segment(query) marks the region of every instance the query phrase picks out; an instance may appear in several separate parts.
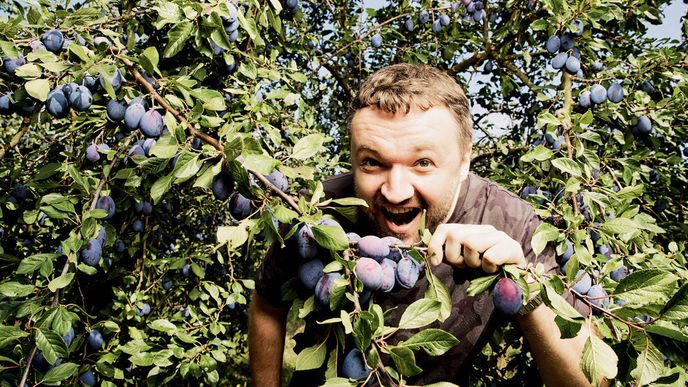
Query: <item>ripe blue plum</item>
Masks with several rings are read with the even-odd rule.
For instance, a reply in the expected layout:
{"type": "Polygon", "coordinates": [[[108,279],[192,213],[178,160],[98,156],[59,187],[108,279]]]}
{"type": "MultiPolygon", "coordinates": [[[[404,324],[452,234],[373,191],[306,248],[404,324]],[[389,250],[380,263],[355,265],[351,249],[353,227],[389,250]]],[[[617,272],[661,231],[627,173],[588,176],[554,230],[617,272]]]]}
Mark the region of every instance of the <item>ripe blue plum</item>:
{"type": "Polygon", "coordinates": [[[594,72],[598,72],[603,70],[604,69],[604,65],[601,61],[597,60],[591,66],[591,70],[594,72]]]}
{"type": "Polygon", "coordinates": [[[234,219],[238,220],[242,220],[249,216],[251,212],[252,206],[252,202],[248,199],[239,193],[235,192],[230,199],[229,205],[229,209],[231,214],[234,219]]]}
{"type": "Polygon", "coordinates": [[[600,104],[606,101],[607,95],[607,90],[601,85],[597,84],[592,86],[590,94],[590,98],[592,103],[596,104],[600,104]]]}
{"type": "Polygon", "coordinates": [[[380,262],[390,254],[390,250],[388,242],[374,235],[369,235],[361,238],[358,242],[358,247],[360,256],[372,258],[379,262],[380,262]]]}
{"type": "Polygon", "coordinates": [[[141,131],[146,137],[150,138],[154,138],[158,137],[162,134],[163,124],[163,119],[161,114],[157,110],[150,109],[141,116],[139,123],[139,127],[141,131]]]}
{"type": "Polygon", "coordinates": [[[404,257],[397,263],[396,274],[396,280],[399,285],[405,289],[409,289],[413,287],[416,283],[419,277],[420,273],[420,267],[412,258],[408,257],[404,257]]]}
{"type": "Polygon", "coordinates": [[[95,47],[99,50],[106,50],[111,47],[112,43],[111,42],[108,38],[102,36],[98,36],[96,37],[95,37],[93,42],[95,47]]]}
{"type": "Polygon", "coordinates": [[[296,236],[297,250],[300,257],[304,259],[310,259],[315,257],[318,251],[318,246],[311,228],[308,224],[304,224],[296,231],[296,236]]]}
{"type": "Polygon", "coordinates": [[[115,251],[118,253],[122,253],[126,250],[126,246],[123,241],[118,239],[118,240],[115,241],[115,251]]]}
{"type": "Polygon", "coordinates": [[[144,228],[144,224],[141,220],[137,219],[132,224],[132,230],[135,232],[139,233],[143,232],[144,228]]]}
{"type": "Polygon", "coordinates": [[[610,273],[610,278],[615,281],[619,282],[629,274],[629,270],[626,266],[622,265],[622,266],[614,270],[610,273]]]}
{"type": "Polygon", "coordinates": [[[555,69],[559,69],[563,68],[566,64],[568,56],[565,52],[564,52],[557,54],[551,61],[551,66],[555,69]]]}
{"type": "Polygon", "coordinates": [[[102,254],[102,248],[101,244],[98,240],[94,239],[90,239],[87,243],[85,247],[80,252],[82,260],[88,265],[93,266],[97,266],[101,258],[102,254]]]}
{"type": "Polygon", "coordinates": [[[264,176],[267,180],[281,191],[286,192],[289,186],[287,177],[281,172],[276,169],[269,174],[264,176]]]}
{"type": "Polygon", "coordinates": [[[46,99],[45,104],[46,111],[54,117],[59,118],[63,118],[67,116],[69,112],[69,103],[63,91],[58,89],[51,92],[46,99]]]}
{"type": "Polygon", "coordinates": [[[130,103],[128,107],[126,108],[124,116],[124,120],[126,125],[129,129],[133,130],[139,127],[139,122],[140,124],[141,119],[145,113],[145,108],[142,103],[130,103]]]}
{"type": "Polygon", "coordinates": [[[419,17],[419,22],[422,24],[424,24],[428,22],[430,18],[428,11],[424,10],[420,12],[419,17]]]}
{"type": "Polygon", "coordinates": [[[389,292],[393,289],[396,282],[396,278],[397,262],[390,259],[385,258],[380,265],[382,272],[382,282],[380,290],[384,292],[389,292]]]}
{"type": "Polygon", "coordinates": [[[346,235],[349,242],[355,242],[357,243],[361,239],[360,235],[354,232],[347,232],[346,235]]]}
{"type": "Polygon", "coordinates": [[[185,277],[189,277],[189,276],[191,272],[191,264],[186,264],[182,269],[182,275],[185,277]]]}
{"type": "Polygon", "coordinates": [[[378,48],[382,46],[383,40],[382,36],[378,33],[377,33],[373,35],[371,39],[371,44],[374,48],[378,48]]]}
{"type": "Polygon", "coordinates": [[[609,301],[608,294],[605,289],[597,284],[590,287],[587,293],[590,302],[595,305],[599,307],[606,308],[609,306],[609,301]]]}
{"type": "Polygon", "coordinates": [[[62,48],[64,41],[64,37],[61,31],[56,29],[52,29],[45,32],[41,37],[41,41],[47,50],[53,52],[59,52],[62,48]]]}
{"type": "Polygon", "coordinates": [[[108,213],[104,219],[109,219],[113,217],[116,209],[115,203],[111,196],[107,195],[99,198],[96,204],[96,208],[105,210],[108,213]]]}
{"type": "Polygon", "coordinates": [[[604,256],[608,259],[610,259],[612,254],[612,250],[606,245],[602,245],[598,247],[598,253],[604,256]]]}
{"type": "Polygon", "coordinates": [[[380,264],[372,258],[363,257],[358,259],[355,268],[355,273],[358,279],[363,283],[364,287],[373,291],[378,289],[382,286],[383,280],[383,273],[380,264]]]}
{"type": "Polygon", "coordinates": [[[306,261],[300,264],[298,270],[298,278],[307,290],[314,290],[316,285],[320,279],[324,274],[323,269],[324,265],[321,259],[313,259],[312,260],[306,261]]]}
{"type": "Polygon", "coordinates": [[[442,26],[446,26],[450,24],[450,17],[446,14],[441,14],[439,18],[440,23],[442,26]]]}
{"type": "Polygon", "coordinates": [[[124,119],[126,108],[122,103],[116,100],[110,99],[106,105],[106,111],[108,120],[114,123],[120,122],[124,119]]]}
{"type": "Polygon", "coordinates": [[[91,386],[95,385],[96,381],[96,379],[94,373],[90,370],[89,370],[79,375],[79,379],[84,385],[91,386]]]}
{"type": "Polygon", "coordinates": [[[341,277],[341,273],[333,272],[324,274],[318,281],[315,287],[315,298],[320,304],[325,306],[329,306],[330,292],[333,287],[336,280],[341,277]]]}
{"type": "Polygon", "coordinates": [[[27,63],[26,62],[25,59],[21,53],[20,53],[17,58],[3,57],[3,66],[7,74],[11,75],[15,75],[15,69],[27,63]]]}
{"type": "Polygon", "coordinates": [[[95,162],[99,161],[101,157],[98,151],[98,149],[97,144],[93,143],[92,143],[87,147],[86,152],[86,159],[91,162],[95,162]]]}
{"type": "Polygon", "coordinates": [[[371,370],[366,364],[362,353],[359,349],[355,348],[350,351],[346,355],[342,364],[342,376],[348,378],[357,380],[365,378],[370,374],[371,370]]]}
{"type": "Polygon", "coordinates": [[[440,23],[439,19],[437,19],[432,22],[431,28],[434,33],[438,33],[440,32],[442,28],[442,24],[440,23]]]}
{"type": "Polygon", "coordinates": [[[580,36],[583,34],[584,28],[583,22],[579,19],[575,19],[571,24],[571,26],[573,26],[575,31],[574,32],[575,36],[580,36]]]}
{"type": "Polygon", "coordinates": [[[485,10],[478,10],[476,9],[472,16],[473,21],[478,22],[479,22],[483,19],[485,14],[484,11],[485,10]]]}
{"type": "Polygon", "coordinates": [[[642,91],[646,92],[646,93],[650,94],[654,93],[654,87],[651,80],[646,79],[646,80],[643,81],[640,87],[642,91]]]}
{"type": "Polygon", "coordinates": [[[395,237],[391,236],[387,236],[382,238],[380,238],[388,244],[390,251],[386,258],[393,260],[394,262],[398,262],[402,257],[402,250],[398,247],[392,247],[395,246],[402,246],[404,242],[395,237]]]}
{"type": "Polygon", "coordinates": [[[614,103],[618,103],[623,99],[624,95],[624,91],[622,86],[620,82],[616,82],[611,85],[610,86],[607,91],[607,96],[608,100],[614,103]]]}
{"type": "Polygon", "coordinates": [[[112,77],[108,77],[101,74],[99,76],[99,82],[102,88],[105,89],[105,82],[107,81],[112,87],[116,92],[121,87],[123,80],[122,75],[119,69],[116,69],[112,77]]]}
{"type": "Polygon", "coordinates": [[[141,146],[144,151],[144,153],[146,156],[150,156],[150,149],[156,144],[156,140],[152,138],[147,138],[141,145],[141,146]]]}
{"type": "Polygon", "coordinates": [[[589,274],[583,270],[579,270],[576,275],[577,282],[573,285],[573,290],[581,294],[586,294],[590,288],[592,284],[592,280],[589,274]]]}
{"type": "Polygon", "coordinates": [[[95,239],[101,244],[101,247],[105,245],[107,238],[107,232],[104,226],[100,226],[98,233],[95,239]]]}
{"type": "Polygon", "coordinates": [[[331,218],[327,217],[323,217],[319,222],[318,224],[324,226],[331,226],[340,227],[341,229],[341,225],[335,220],[331,218]]]}
{"type": "Polygon", "coordinates": [[[87,338],[87,342],[89,346],[93,349],[100,350],[103,346],[103,342],[104,342],[102,334],[99,330],[95,329],[93,329],[89,334],[87,338]]]}
{"type": "Polygon", "coordinates": [[[645,134],[649,134],[652,130],[652,123],[650,119],[645,115],[643,115],[638,118],[638,122],[637,127],[640,133],[645,134]]]}
{"type": "Polygon", "coordinates": [[[522,307],[522,302],[523,292],[516,282],[509,278],[503,277],[495,285],[493,291],[493,302],[496,309],[505,314],[510,315],[515,315],[522,307]]]}
{"type": "Polygon", "coordinates": [[[410,17],[406,19],[404,25],[407,31],[412,32],[414,29],[415,27],[412,18],[410,18],[410,17]]]}
{"type": "Polygon", "coordinates": [[[231,175],[228,170],[224,170],[214,177],[211,188],[214,195],[216,199],[221,200],[226,200],[232,192],[234,181],[231,175]]]}
{"type": "Polygon", "coordinates": [[[576,74],[581,68],[579,59],[572,55],[566,59],[565,65],[565,69],[568,73],[572,74],[576,74]]]}
{"type": "Polygon", "coordinates": [[[560,265],[563,265],[570,259],[574,252],[573,244],[570,240],[566,239],[567,250],[559,257],[560,265]]]}
{"type": "Polygon", "coordinates": [[[567,51],[573,48],[575,43],[573,35],[569,33],[563,33],[560,39],[561,47],[559,48],[563,51],[567,51]]]}
{"type": "Polygon", "coordinates": [[[554,35],[549,38],[548,39],[546,43],[546,49],[550,54],[554,54],[558,52],[560,48],[561,44],[560,38],[558,36],[554,35]]]}
{"type": "Polygon", "coordinates": [[[149,314],[151,312],[151,308],[149,304],[144,302],[141,308],[135,307],[136,313],[139,317],[142,317],[149,314]]]}
{"type": "Polygon", "coordinates": [[[591,107],[591,94],[589,91],[585,91],[579,94],[579,106],[584,109],[587,109],[591,107]]]}
{"type": "Polygon", "coordinates": [[[69,95],[69,104],[74,110],[79,111],[85,111],[89,109],[92,103],[93,99],[91,91],[87,87],[83,86],[76,86],[69,95]]]}
{"type": "Polygon", "coordinates": [[[12,112],[11,107],[11,102],[10,97],[11,99],[11,94],[9,93],[3,94],[5,95],[0,96],[0,114],[8,114],[12,112]]]}
{"type": "Polygon", "coordinates": [[[69,347],[73,341],[75,337],[75,332],[73,328],[71,326],[67,333],[63,336],[63,340],[65,343],[67,347],[69,347]]]}

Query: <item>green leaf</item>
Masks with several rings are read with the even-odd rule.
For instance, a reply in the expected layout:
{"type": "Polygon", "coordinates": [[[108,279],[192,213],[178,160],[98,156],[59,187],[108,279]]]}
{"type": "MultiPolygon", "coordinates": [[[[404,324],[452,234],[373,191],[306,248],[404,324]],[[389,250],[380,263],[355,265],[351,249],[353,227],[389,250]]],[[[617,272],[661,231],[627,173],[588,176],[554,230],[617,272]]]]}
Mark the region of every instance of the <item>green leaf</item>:
{"type": "Polygon", "coordinates": [[[549,283],[546,283],[544,287],[545,289],[545,295],[548,301],[548,305],[550,305],[554,312],[559,316],[569,321],[574,321],[579,320],[583,318],[580,313],[567,302],[549,283]]]}
{"type": "Polygon", "coordinates": [[[555,154],[552,150],[544,146],[540,145],[521,156],[521,161],[525,163],[529,163],[535,160],[540,161],[544,161],[549,159],[555,154]]]}
{"type": "Polygon", "coordinates": [[[581,168],[577,162],[573,160],[566,158],[558,158],[560,159],[555,159],[551,161],[552,165],[563,172],[568,173],[574,176],[579,177],[581,176],[581,168]]]}
{"type": "Polygon", "coordinates": [[[460,342],[451,334],[440,329],[433,329],[424,330],[416,334],[404,342],[399,344],[414,350],[421,348],[427,353],[432,356],[438,356],[443,354],[460,342]]]}
{"type": "Polygon", "coordinates": [[[28,94],[32,97],[42,102],[46,101],[49,91],[51,90],[49,81],[45,79],[37,79],[26,82],[24,86],[28,94]]]}
{"type": "Polygon", "coordinates": [[[559,235],[559,231],[556,227],[551,224],[544,222],[538,226],[535,231],[532,238],[531,243],[532,248],[535,255],[539,255],[546,247],[548,242],[558,239],[559,235]]]}
{"type": "Polygon", "coordinates": [[[306,348],[301,351],[297,356],[295,363],[295,370],[307,370],[319,368],[324,362],[326,357],[327,351],[326,345],[326,340],[322,342],[311,347],[306,348]]]}
{"type": "Polygon", "coordinates": [[[311,134],[302,138],[294,145],[292,153],[290,157],[294,159],[303,160],[308,159],[321,152],[323,147],[323,143],[326,137],[321,134],[311,134]]]}
{"type": "Polygon", "coordinates": [[[56,360],[65,356],[68,352],[66,345],[61,336],[51,331],[44,331],[37,327],[34,332],[36,344],[39,350],[41,350],[46,360],[50,364],[55,364],[56,360]]]}
{"type": "Polygon", "coordinates": [[[248,34],[251,39],[258,46],[264,46],[265,44],[258,31],[257,26],[253,18],[245,18],[242,12],[237,12],[237,16],[241,26],[248,34]]]}
{"type": "Polygon", "coordinates": [[[358,319],[354,321],[353,335],[356,346],[359,350],[365,351],[370,346],[373,335],[377,329],[376,318],[371,312],[365,311],[360,314],[358,319]]]}
{"type": "Polygon", "coordinates": [[[581,368],[588,379],[593,385],[598,385],[602,382],[604,378],[611,380],[617,375],[617,369],[618,357],[612,348],[594,334],[591,334],[588,338],[585,343],[581,360],[581,368]]]}
{"type": "Polygon", "coordinates": [[[662,304],[666,303],[675,290],[678,277],[672,273],[667,271],[656,269],[649,269],[636,271],[630,274],[619,282],[615,289],[613,294],[616,298],[620,298],[633,305],[662,304]]]}
{"type": "Polygon", "coordinates": [[[54,279],[49,282],[48,287],[51,292],[55,292],[56,290],[61,289],[69,285],[72,282],[74,275],[73,271],[60,276],[54,279]]]}
{"type": "Polygon", "coordinates": [[[230,249],[235,249],[239,247],[245,243],[248,239],[249,234],[245,226],[219,226],[216,233],[217,237],[218,243],[227,243],[230,249]]]}
{"type": "Polygon", "coordinates": [[[15,281],[12,281],[0,284],[0,294],[10,298],[17,297],[24,297],[34,292],[34,286],[29,284],[23,284],[15,281]]]}
{"type": "Polygon", "coordinates": [[[182,182],[196,175],[203,165],[203,162],[198,154],[190,160],[182,165],[178,166],[175,170],[174,176],[178,179],[178,182],[182,182]]]}
{"type": "Polygon", "coordinates": [[[601,228],[603,232],[610,234],[625,234],[634,232],[638,230],[639,228],[638,224],[634,220],[622,217],[618,217],[610,220],[604,223],[601,228]]]}
{"type": "Polygon", "coordinates": [[[75,374],[79,367],[79,365],[74,363],[63,363],[49,370],[44,376],[42,382],[47,384],[59,382],[67,379],[71,377],[75,374]]]}
{"type": "Polygon", "coordinates": [[[0,325],[0,349],[12,344],[18,340],[29,335],[29,333],[25,332],[18,327],[14,326],[10,326],[0,325]]]}
{"type": "Polygon", "coordinates": [[[178,23],[172,28],[167,32],[168,43],[165,49],[163,54],[164,58],[169,58],[174,56],[181,51],[185,44],[187,40],[190,36],[193,30],[193,24],[190,22],[185,20],[178,23]]]}
{"type": "Polygon", "coordinates": [[[346,197],[348,198],[333,199],[332,198],[331,203],[333,203],[344,206],[359,206],[368,207],[367,202],[363,199],[351,197],[346,197]]]}
{"type": "Polygon", "coordinates": [[[311,227],[316,241],[319,245],[329,250],[341,251],[349,247],[347,235],[342,228],[338,226],[320,225],[315,225],[311,227]]]}
{"type": "Polygon", "coordinates": [[[664,308],[661,313],[663,319],[669,320],[688,321],[688,284],[684,284],[671,298],[664,308]]]}
{"type": "Polygon", "coordinates": [[[165,193],[171,188],[173,181],[175,177],[172,175],[167,175],[169,176],[164,176],[160,178],[155,182],[151,188],[151,197],[154,203],[157,204],[165,193]]]}
{"type": "Polygon", "coordinates": [[[429,285],[425,293],[425,298],[438,301],[440,305],[439,321],[443,321],[450,316],[453,305],[451,297],[443,283],[434,274],[431,270],[426,270],[426,275],[429,285]]]}
{"type": "Polygon", "coordinates": [[[143,52],[138,58],[139,62],[149,75],[152,76],[157,72],[160,72],[157,68],[159,61],[159,55],[157,49],[154,47],[147,47],[143,52]]]}
{"type": "Polygon", "coordinates": [[[664,361],[661,352],[657,349],[649,338],[645,335],[644,346],[640,352],[636,362],[636,368],[631,371],[631,375],[639,385],[646,385],[651,383],[660,377],[664,374],[664,361]]]}
{"type": "Polygon", "coordinates": [[[673,340],[680,341],[688,344],[688,335],[679,327],[675,324],[671,322],[660,320],[658,320],[653,323],[644,326],[645,330],[653,334],[659,335],[670,338],[673,340]]]}
{"type": "Polygon", "coordinates": [[[404,329],[411,329],[423,327],[439,319],[441,305],[439,301],[428,299],[419,299],[408,306],[400,318],[399,328],[404,329]]]}
{"type": "Polygon", "coordinates": [[[177,330],[177,326],[168,320],[166,319],[158,319],[148,324],[153,329],[158,331],[165,332],[175,331],[177,330]]]}
{"type": "Polygon", "coordinates": [[[60,256],[57,254],[36,254],[23,259],[20,263],[17,269],[16,274],[28,274],[32,273],[37,270],[43,265],[47,262],[50,262],[60,256]]]}
{"type": "Polygon", "coordinates": [[[416,375],[424,371],[419,367],[418,367],[415,360],[415,356],[412,350],[408,348],[400,346],[390,348],[390,354],[395,364],[398,371],[403,375],[408,377],[416,375]]]}
{"type": "Polygon", "coordinates": [[[479,294],[491,288],[494,282],[498,279],[498,274],[493,275],[480,277],[472,279],[466,293],[470,296],[474,296],[479,294]]]}

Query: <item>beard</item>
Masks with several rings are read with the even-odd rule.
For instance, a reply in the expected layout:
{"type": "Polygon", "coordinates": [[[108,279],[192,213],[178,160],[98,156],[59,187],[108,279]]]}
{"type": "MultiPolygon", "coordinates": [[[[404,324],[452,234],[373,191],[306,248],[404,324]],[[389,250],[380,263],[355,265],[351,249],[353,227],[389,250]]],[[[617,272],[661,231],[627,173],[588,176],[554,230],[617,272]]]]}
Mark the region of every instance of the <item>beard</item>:
{"type": "MultiPolygon", "coordinates": [[[[447,221],[454,208],[460,188],[459,177],[457,177],[451,186],[455,188],[446,192],[435,205],[430,205],[420,197],[418,201],[420,205],[421,210],[425,210],[425,227],[433,234],[437,227],[447,221]]],[[[382,237],[387,236],[392,236],[405,241],[410,236],[413,240],[413,244],[420,241],[420,230],[415,230],[413,235],[404,235],[395,233],[388,229],[385,224],[380,224],[376,217],[384,206],[394,206],[386,200],[382,194],[378,191],[371,203],[367,201],[368,207],[360,209],[365,217],[367,226],[378,236],[382,237]]],[[[361,197],[359,189],[354,182],[354,187],[357,197],[361,197]]],[[[421,211],[416,217],[424,215],[421,211]]],[[[399,205],[404,203],[396,203],[399,205]]]]}

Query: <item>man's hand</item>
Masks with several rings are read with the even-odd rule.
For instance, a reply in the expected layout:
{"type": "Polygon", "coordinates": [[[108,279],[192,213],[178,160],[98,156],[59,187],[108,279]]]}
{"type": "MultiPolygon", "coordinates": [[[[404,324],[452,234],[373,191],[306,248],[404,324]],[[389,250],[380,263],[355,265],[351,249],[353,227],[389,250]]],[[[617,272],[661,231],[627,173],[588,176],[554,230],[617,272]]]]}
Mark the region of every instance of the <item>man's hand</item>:
{"type": "Polygon", "coordinates": [[[438,226],[428,245],[428,254],[432,265],[438,265],[444,260],[453,266],[460,267],[480,268],[487,273],[493,273],[497,271],[498,267],[507,264],[513,264],[523,267],[527,264],[520,244],[505,233],[496,229],[490,225],[450,224],[442,224],[438,226]]]}

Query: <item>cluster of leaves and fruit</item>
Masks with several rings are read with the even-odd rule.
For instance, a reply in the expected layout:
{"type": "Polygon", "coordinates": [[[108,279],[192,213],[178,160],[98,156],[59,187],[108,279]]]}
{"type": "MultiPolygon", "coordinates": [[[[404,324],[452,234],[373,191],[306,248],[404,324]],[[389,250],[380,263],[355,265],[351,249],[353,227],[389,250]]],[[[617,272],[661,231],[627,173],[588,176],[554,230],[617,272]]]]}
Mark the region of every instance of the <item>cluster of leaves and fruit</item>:
{"type": "MultiPolygon", "coordinates": [[[[349,168],[345,117],[356,86],[372,71],[394,62],[430,63],[446,70],[464,85],[477,111],[474,169],[526,197],[548,223],[537,232],[532,245],[539,253],[547,243],[555,244],[567,274],[548,278],[528,268],[566,335],[574,335],[582,324],[595,325],[603,337],[590,336],[582,365],[592,381],[602,377],[680,385],[686,380],[686,217],[686,90],[685,23],[682,47],[674,42],[643,37],[646,22],[661,22],[660,2],[640,2],[626,9],[615,2],[510,1],[391,1],[377,9],[363,9],[363,2],[325,3],[302,1],[84,1],[80,2],[0,3],[0,193],[0,368],[0,384],[74,383],[118,385],[147,379],[149,383],[247,383],[246,310],[253,275],[269,244],[290,240],[278,230],[299,221],[319,226],[307,202],[290,197],[302,187],[317,191],[319,179],[349,168]],[[558,295],[568,288],[595,313],[581,318],[558,295]],[[581,72],[560,72],[548,66],[554,53],[578,60],[581,72]],[[496,130],[492,116],[507,113],[510,121],[496,130]]],[[[505,340],[504,330],[476,362],[482,381],[509,379],[525,355],[505,340]]],[[[356,252],[348,259],[333,259],[343,268],[350,297],[366,291],[356,274],[356,252]]],[[[524,273],[508,269],[522,293],[508,283],[510,307],[535,289],[520,279],[524,273]]],[[[498,276],[474,281],[473,293],[491,289],[498,276]]],[[[362,325],[377,323],[376,314],[362,309],[355,314],[362,325]]],[[[362,352],[370,368],[379,371],[368,352],[362,352]]],[[[311,204],[319,210],[330,205],[319,199],[311,204]]],[[[344,334],[369,337],[355,327],[344,334]]]]}

